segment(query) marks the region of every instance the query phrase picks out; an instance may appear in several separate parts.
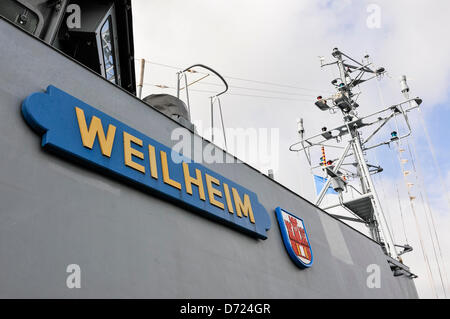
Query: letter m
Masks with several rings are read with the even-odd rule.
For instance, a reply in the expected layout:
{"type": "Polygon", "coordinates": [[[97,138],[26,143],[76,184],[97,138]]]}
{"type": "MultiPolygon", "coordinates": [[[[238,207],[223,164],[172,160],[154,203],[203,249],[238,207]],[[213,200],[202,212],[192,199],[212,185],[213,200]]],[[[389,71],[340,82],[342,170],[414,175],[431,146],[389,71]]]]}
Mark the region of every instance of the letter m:
{"type": "Polygon", "coordinates": [[[251,223],[255,224],[255,221],[251,204],[249,196],[246,194],[244,194],[244,202],[242,202],[242,201],[237,190],[233,187],[232,190],[233,195],[235,203],[237,215],[241,218],[243,213],[245,217],[249,217],[251,223]]]}
{"type": "Polygon", "coordinates": [[[82,140],[83,146],[92,149],[96,136],[98,136],[98,138],[102,154],[110,158],[115,135],[116,127],[111,124],[109,124],[107,133],[106,138],[101,121],[98,117],[92,116],[91,122],[88,130],[87,125],[84,112],[81,108],[75,107],[78,123],[82,140]]]}

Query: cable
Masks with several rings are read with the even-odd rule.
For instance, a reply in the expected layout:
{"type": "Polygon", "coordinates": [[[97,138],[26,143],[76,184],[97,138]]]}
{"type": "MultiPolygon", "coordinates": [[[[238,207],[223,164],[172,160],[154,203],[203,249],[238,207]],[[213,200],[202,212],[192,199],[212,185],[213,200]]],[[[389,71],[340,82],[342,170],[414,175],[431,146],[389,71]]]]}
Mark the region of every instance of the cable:
{"type": "MultiPolygon", "coordinates": [[[[382,106],[386,105],[385,102],[380,86],[378,82],[378,81],[379,80],[375,81],[377,85],[377,90],[381,104],[382,106]]],[[[390,121],[388,121],[387,124],[388,125],[390,130],[391,130],[391,133],[393,130],[392,125],[390,121]]],[[[398,133],[398,128],[397,131],[398,133]]]]}
{"type": "Polygon", "coordinates": [[[406,234],[406,230],[403,216],[403,212],[400,199],[398,187],[396,185],[397,196],[400,212],[402,224],[404,234],[405,238],[406,244],[409,244],[408,239],[406,234]]]}
{"type": "MultiPolygon", "coordinates": [[[[412,196],[408,187],[408,183],[405,172],[407,172],[403,168],[403,164],[400,157],[400,151],[398,150],[397,155],[398,161],[399,161],[404,181],[406,186],[410,204],[411,209],[415,222],[417,232],[419,239],[419,241],[426,266],[427,266],[427,273],[430,285],[437,299],[438,297],[435,287],[434,280],[429,261],[423,242],[422,234],[416,212],[414,206],[413,201],[414,197],[412,196]]],[[[399,149],[398,143],[396,143],[397,149],[399,149]]]]}
{"type": "MultiPolygon", "coordinates": [[[[283,84],[272,82],[260,81],[256,80],[237,77],[229,76],[224,76],[224,78],[232,79],[235,80],[248,82],[260,84],[287,88],[296,89],[314,92],[322,92],[324,91],[319,89],[307,88],[288,84],[283,84]]],[[[183,70],[183,68],[175,66],[157,62],[154,62],[147,59],[145,59],[146,63],[152,64],[177,70],[183,70]]],[[[207,73],[200,72],[198,71],[194,71],[194,73],[207,74],[207,73]]],[[[136,61],[140,61],[142,59],[133,59],[136,61]]]]}
{"type": "MultiPolygon", "coordinates": [[[[401,220],[402,224],[403,233],[405,238],[406,244],[409,244],[408,238],[407,236],[404,218],[403,211],[400,198],[399,190],[397,185],[396,184],[396,189],[397,197],[400,213],[401,220]]],[[[389,157],[391,166],[394,167],[395,165],[394,159],[393,156],[387,156],[389,157]]],[[[390,151],[392,152],[391,148],[390,151]]],[[[392,128],[391,129],[392,131],[392,128]]]]}
{"type": "MultiPolygon", "coordinates": [[[[400,154],[400,141],[397,141],[396,143],[398,150],[398,158],[407,190],[408,195],[410,203],[411,210],[413,214],[415,221],[421,247],[424,259],[426,263],[429,276],[429,278],[431,281],[432,288],[437,299],[438,296],[435,285],[433,274],[428,256],[425,251],[425,247],[424,247],[422,234],[413,201],[415,198],[411,194],[408,182],[406,178],[405,170],[404,169],[402,160],[400,154]]],[[[396,117],[394,117],[397,132],[399,132],[399,127],[398,122],[396,117]]],[[[428,226],[428,219],[426,219],[428,226]]]]}
{"type": "MultiPolygon", "coordinates": [[[[447,296],[445,286],[443,282],[440,264],[437,256],[432,234],[427,216],[427,212],[426,208],[428,208],[428,214],[432,222],[435,236],[436,240],[439,250],[442,264],[444,265],[444,262],[441,249],[440,248],[440,242],[437,233],[431,208],[430,204],[429,206],[428,196],[424,188],[423,176],[419,173],[420,181],[420,185],[422,190],[421,197],[424,207],[427,223],[431,238],[436,261],[438,268],[442,286],[445,297],[447,296]],[[422,193],[425,193],[426,203],[427,205],[425,206],[422,193]]],[[[419,114],[419,118],[423,127],[428,145],[431,153],[434,164],[436,167],[439,177],[441,183],[447,199],[448,208],[450,208],[450,201],[447,184],[443,178],[442,173],[436,159],[434,148],[420,107],[418,109],[419,114]]],[[[413,168],[415,171],[414,157],[411,152],[411,148],[407,139],[408,145],[408,149],[412,160],[413,168]]],[[[414,138],[413,140],[413,152],[416,158],[418,158],[415,147],[414,138]]],[[[444,266],[444,276],[445,274],[447,285],[448,283],[448,279],[444,266]]],[[[407,99],[410,95],[406,92],[403,93],[407,99]]],[[[416,171],[416,180],[418,175],[416,171]]],[[[420,162],[417,163],[420,165],[420,162]]]]}
{"type": "MultiPolygon", "coordinates": [[[[411,148],[408,141],[407,142],[408,149],[410,156],[412,160],[412,164],[415,171],[416,171],[416,166],[415,163],[417,163],[418,173],[416,172],[416,177],[418,177],[418,181],[421,188],[421,196],[423,202],[422,192],[425,197],[424,207],[428,208],[428,212],[433,228],[440,257],[444,275],[446,282],[448,286],[448,278],[446,270],[442,252],[440,242],[435,223],[433,215],[434,215],[430,205],[428,195],[425,186],[423,177],[421,173],[422,170],[420,165],[420,161],[414,161],[414,156],[417,160],[417,155],[414,140],[412,140],[412,153],[411,148]]],[[[433,249],[441,278],[441,282],[442,284],[445,297],[447,297],[446,288],[444,284],[442,279],[441,270],[437,256],[431,232],[429,229],[433,245],[433,249]]]]}
{"type": "Polygon", "coordinates": [[[263,98],[274,99],[282,100],[297,101],[308,102],[308,103],[312,102],[310,100],[300,99],[295,99],[279,97],[264,96],[258,95],[243,94],[233,93],[229,93],[228,95],[240,96],[253,97],[263,98]]]}
{"type": "MultiPolygon", "coordinates": [[[[416,212],[414,207],[413,198],[411,195],[402,161],[400,157],[400,145],[398,140],[395,144],[397,147],[397,156],[400,166],[403,177],[406,187],[409,199],[411,211],[412,211],[421,248],[423,257],[427,267],[427,272],[429,283],[436,297],[438,297],[435,286],[432,272],[428,257],[426,253],[423,241],[422,234],[416,212]]],[[[380,100],[384,106],[384,99],[379,85],[377,81],[377,87],[380,100]]],[[[398,122],[396,117],[394,117],[395,122],[398,133],[398,122]]],[[[390,127],[390,123],[388,123],[390,127]]]]}
{"type": "Polygon", "coordinates": [[[435,166],[438,172],[439,178],[446,196],[449,210],[450,210],[450,204],[449,189],[444,179],[439,165],[438,164],[435,153],[434,149],[427,127],[423,118],[423,116],[420,107],[418,108],[419,118],[423,127],[428,145],[431,152],[432,158],[435,166]]]}
{"type": "MultiPolygon", "coordinates": [[[[437,254],[433,237],[428,216],[426,209],[426,206],[423,197],[422,191],[420,191],[419,194],[424,212],[425,218],[427,225],[428,232],[430,236],[432,246],[434,255],[438,269],[438,271],[440,279],[444,294],[445,298],[447,297],[445,286],[443,281],[441,269],[437,255],[437,254]]],[[[411,157],[412,163],[412,164],[416,179],[416,181],[418,181],[417,174],[415,170],[413,159],[411,157]]]]}
{"type": "MultiPolygon", "coordinates": [[[[394,244],[397,242],[393,230],[390,213],[389,214],[389,209],[385,210],[383,208],[383,211],[386,211],[385,215],[387,216],[386,220],[388,228],[392,230],[391,234],[394,244]]],[[[379,175],[376,179],[374,177],[374,180],[378,179],[379,183],[378,184],[382,183],[381,184],[382,193],[383,201],[387,204],[388,200],[387,202],[385,193],[384,188],[384,184],[379,175]]],[[[383,206],[381,203],[379,204],[382,206],[383,206]]]]}
{"type": "MultiPolygon", "coordinates": [[[[230,88],[244,89],[248,90],[265,92],[282,94],[289,95],[295,95],[309,97],[315,97],[315,95],[309,94],[303,94],[287,92],[279,91],[275,91],[263,89],[253,88],[239,86],[229,85],[230,88]]],[[[220,86],[220,84],[208,82],[203,82],[198,84],[209,85],[220,86]]]]}
{"type": "MultiPolygon", "coordinates": [[[[271,99],[281,100],[296,101],[307,102],[311,102],[310,100],[302,99],[287,98],[281,97],[268,96],[256,95],[247,94],[231,93],[227,93],[227,95],[238,96],[253,97],[271,99]]],[[[158,87],[164,89],[172,89],[176,90],[176,88],[165,85],[149,83],[144,83],[142,84],[149,86],[153,86],[158,87]]],[[[209,90],[195,89],[189,89],[189,91],[192,91],[204,93],[210,93],[214,94],[218,92],[209,90]]]]}
{"type": "MultiPolygon", "coordinates": [[[[374,180],[374,181],[378,179],[378,184],[381,184],[382,195],[384,203],[387,203],[384,187],[384,185],[383,181],[380,176],[375,175],[374,180]]],[[[390,210],[386,210],[386,214],[385,215],[387,216],[386,220],[388,228],[390,228],[392,231],[393,229],[391,221],[391,217],[389,211],[390,210]]],[[[376,163],[377,166],[380,167],[380,164],[377,156],[375,151],[374,154],[374,155],[376,163]]],[[[393,230],[392,233],[392,238],[395,245],[396,240],[393,230]]],[[[380,205],[382,205],[381,202],[380,205]]]]}
{"type": "MultiPolygon", "coordinates": [[[[146,63],[147,63],[160,66],[169,68],[177,70],[182,70],[182,68],[174,66],[161,63],[159,63],[147,60],[148,59],[144,59],[146,63]]],[[[135,62],[142,60],[143,59],[135,59],[134,58],[135,62]]],[[[199,71],[198,73],[200,73],[199,71]]]]}
{"type": "MultiPolygon", "coordinates": [[[[423,188],[420,193],[420,197],[424,212],[428,230],[431,241],[434,256],[438,270],[440,280],[445,298],[447,298],[447,293],[442,274],[441,266],[439,260],[436,250],[436,246],[430,224],[431,209],[428,204],[428,203],[429,202],[425,203],[423,193],[423,188]],[[427,208],[428,210],[428,215],[427,212],[427,208]]],[[[433,226],[437,244],[439,247],[440,245],[436,236],[436,230],[433,222],[433,226]]],[[[416,180],[418,180],[417,175],[416,176],[416,180]]],[[[414,162],[413,165],[414,167],[414,162]]]]}
{"type": "Polygon", "coordinates": [[[227,78],[235,80],[250,82],[255,83],[275,86],[288,88],[297,89],[315,92],[319,92],[323,91],[323,90],[308,88],[301,87],[290,85],[274,83],[275,82],[269,82],[254,80],[242,78],[227,76],[224,77],[227,78]]]}

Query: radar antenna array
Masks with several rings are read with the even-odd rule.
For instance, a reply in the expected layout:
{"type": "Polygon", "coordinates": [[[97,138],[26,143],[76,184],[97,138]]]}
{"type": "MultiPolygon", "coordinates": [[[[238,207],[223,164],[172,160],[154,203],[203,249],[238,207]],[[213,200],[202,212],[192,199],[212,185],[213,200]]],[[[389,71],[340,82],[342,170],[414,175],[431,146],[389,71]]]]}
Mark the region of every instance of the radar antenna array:
{"type": "Polygon", "coordinates": [[[365,158],[366,151],[401,140],[411,135],[411,128],[408,117],[408,113],[417,108],[423,101],[419,98],[409,98],[397,104],[382,109],[369,115],[359,116],[357,110],[359,106],[356,101],[360,93],[353,93],[355,87],[372,79],[379,78],[386,73],[384,67],[374,68],[367,54],[360,63],[335,47],[331,54],[334,61],[326,63],[324,57],[319,57],[321,67],[337,65],[340,76],[330,81],[337,92],[327,97],[318,96],[315,104],[320,110],[342,115],[343,124],[332,129],[323,127],[321,132],[310,137],[305,137],[305,130],[302,118],[298,122],[298,131],[300,140],[289,147],[292,152],[304,152],[312,171],[319,169],[326,176],[326,181],[316,199],[315,204],[321,206],[322,202],[330,187],[338,194],[340,203],[322,208],[326,210],[340,206],[353,216],[347,217],[339,215],[333,215],[340,219],[361,222],[368,226],[372,238],[379,243],[387,255],[398,260],[400,254],[410,251],[409,246],[398,254],[396,247],[406,248],[395,243],[387,222],[371,176],[384,170],[379,166],[368,164],[365,158]],[[404,132],[393,131],[389,137],[380,142],[371,145],[372,138],[391,120],[401,118],[405,123],[404,132]],[[339,158],[325,160],[325,147],[337,148],[343,150],[339,158]],[[323,150],[321,159],[319,164],[313,164],[310,150],[317,147],[323,150]],[[344,199],[344,195],[350,188],[357,191],[358,197],[350,199],[344,199]],[[359,181],[359,190],[349,183],[354,179],[359,181]],[[362,138],[361,129],[370,130],[366,138],[362,138]],[[343,142],[344,146],[338,146],[333,142],[343,142]],[[348,162],[349,158],[354,160],[348,162]]]}

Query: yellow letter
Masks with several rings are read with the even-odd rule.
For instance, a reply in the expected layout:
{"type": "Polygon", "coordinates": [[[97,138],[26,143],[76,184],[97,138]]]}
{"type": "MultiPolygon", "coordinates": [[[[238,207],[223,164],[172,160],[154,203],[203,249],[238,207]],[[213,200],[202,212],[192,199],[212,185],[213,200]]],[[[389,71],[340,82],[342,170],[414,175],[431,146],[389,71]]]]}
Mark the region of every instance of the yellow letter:
{"type": "Polygon", "coordinates": [[[144,145],[143,144],[142,140],[131,135],[124,131],[123,134],[124,151],[124,155],[125,165],[126,165],[132,168],[145,174],[145,167],[137,163],[132,160],[132,155],[144,160],[144,156],[142,152],[136,150],[131,147],[131,142],[132,142],[140,146],[144,145]]]}
{"type": "Polygon", "coordinates": [[[234,212],[233,207],[230,196],[228,185],[225,183],[223,183],[225,195],[227,205],[229,213],[233,213],[234,212]]]}
{"type": "Polygon", "coordinates": [[[232,187],[232,191],[238,216],[242,218],[242,212],[246,218],[247,217],[250,216],[250,221],[255,224],[251,203],[248,195],[244,193],[244,203],[242,203],[242,201],[236,189],[232,187]]]}
{"type": "Polygon", "coordinates": [[[200,169],[196,169],[196,177],[195,179],[190,176],[189,172],[189,168],[187,163],[183,162],[182,165],[183,165],[184,179],[185,177],[186,192],[191,195],[192,195],[192,184],[197,185],[199,189],[199,195],[200,199],[205,200],[205,196],[202,178],[200,169]]]}
{"type": "Polygon", "coordinates": [[[149,155],[150,167],[151,175],[154,179],[158,179],[157,167],[155,151],[155,147],[149,144],[148,146],[149,150],[149,155]]]}
{"type": "Polygon", "coordinates": [[[214,198],[214,194],[220,197],[222,197],[222,193],[220,190],[213,188],[212,183],[216,185],[220,185],[220,182],[215,178],[205,173],[205,177],[208,191],[209,200],[211,204],[216,206],[222,209],[224,209],[224,204],[218,201],[214,198]]]}
{"type": "Polygon", "coordinates": [[[102,154],[105,156],[110,157],[111,155],[112,148],[115,135],[116,127],[109,123],[106,139],[104,133],[102,124],[100,119],[96,116],[92,116],[92,117],[89,129],[87,127],[85,116],[83,110],[77,107],[75,107],[78,122],[83,145],[84,146],[90,149],[92,149],[97,134],[102,154]]]}
{"type": "Polygon", "coordinates": [[[164,151],[160,151],[161,158],[161,162],[163,177],[163,181],[167,184],[175,188],[178,188],[180,191],[181,189],[181,184],[178,182],[171,179],[170,178],[169,173],[167,160],[167,156],[165,152],[164,151]]]}

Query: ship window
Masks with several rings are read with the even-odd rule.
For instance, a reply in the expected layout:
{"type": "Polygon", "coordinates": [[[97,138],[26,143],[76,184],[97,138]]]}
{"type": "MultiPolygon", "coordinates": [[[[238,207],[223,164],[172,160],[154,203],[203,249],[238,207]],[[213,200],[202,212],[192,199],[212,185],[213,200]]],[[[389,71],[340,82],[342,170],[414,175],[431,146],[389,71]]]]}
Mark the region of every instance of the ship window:
{"type": "Polygon", "coordinates": [[[115,55],[114,54],[112,26],[111,20],[111,16],[109,16],[101,28],[101,32],[100,33],[103,56],[103,65],[105,74],[105,78],[110,82],[117,83],[116,78],[117,78],[116,73],[115,55]]]}

